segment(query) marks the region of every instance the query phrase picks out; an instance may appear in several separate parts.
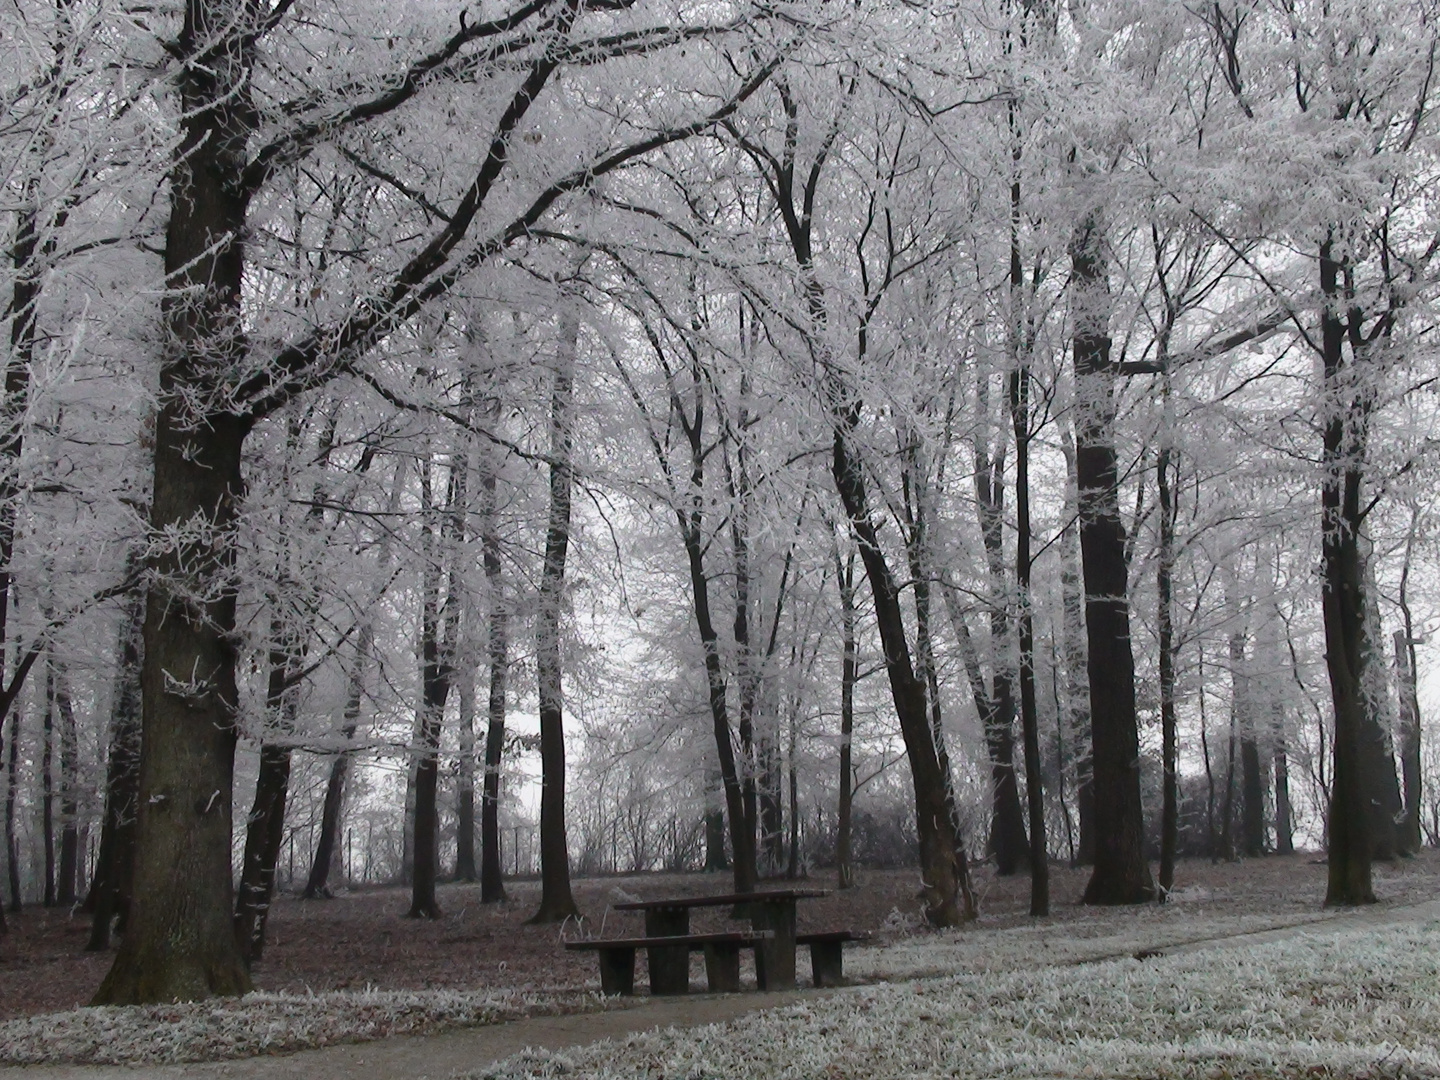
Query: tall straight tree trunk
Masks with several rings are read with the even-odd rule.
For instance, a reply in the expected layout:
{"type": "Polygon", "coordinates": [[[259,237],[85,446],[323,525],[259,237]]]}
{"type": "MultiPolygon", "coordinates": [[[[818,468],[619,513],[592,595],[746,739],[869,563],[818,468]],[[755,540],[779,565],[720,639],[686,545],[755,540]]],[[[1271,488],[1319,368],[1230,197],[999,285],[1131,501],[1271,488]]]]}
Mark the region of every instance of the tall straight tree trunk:
{"type": "Polygon", "coordinates": [[[20,856],[16,826],[19,779],[19,752],[22,712],[21,708],[13,707],[10,719],[10,731],[6,769],[7,779],[4,823],[9,895],[9,910],[13,913],[19,913],[23,908],[21,888],[20,856]]]}
{"type": "Polygon", "coordinates": [[[1360,356],[1344,357],[1346,324],[1340,292],[1341,264],[1333,255],[1333,237],[1326,237],[1319,250],[1319,276],[1324,305],[1321,314],[1322,401],[1327,402],[1324,413],[1321,499],[1323,602],[1326,659],[1334,714],[1333,762],[1328,827],[1328,879],[1325,906],[1347,906],[1373,903],[1371,817],[1364,773],[1363,733],[1369,707],[1365,691],[1364,666],[1368,651],[1363,565],[1359,544],[1362,523],[1361,492],[1371,398],[1364,388],[1352,385],[1360,356]]]}
{"type": "Polygon", "coordinates": [[[976,502],[990,578],[990,628],[992,675],[987,709],[983,717],[986,745],[991,767],[991,815],[987,850],[995,859],[997,875],[1007,876],[1028,868],[1028,845],[1014,761],[1015,682],[1010,653],[1012,631],[1009,594],[1003,547],[1004,477],[1003,450],[991,456],[983,441],[977,440],[975,455],[975,480],[976,502]]]}
{"type": "MultiPolygon", "coordinates": [[[[352,752],[349,747],[358,729],[365,693],[365,680],[374,645],[374,622],[367,614],[357,633],[353,660],[347,675],[346,701],[342,714],[341,738],[342,748],[331,763],[322,810],[321,824],[309,876],[303,895],[306,900],[331,896],[328,882],[336,855],[344,802],[345,783],[351,763],[352,752]]],[[[399,513],[406,484],[403,458],[397,462],[386,507],[386,516],[392,519],[399,513]]],[[[385,580],[390,572],[393,532],[384,529],[378,545],[377,580],[385,580]]]]}
{"type": "Polygon", "coordinates": [[[1421,642],[1415,637],[1412,613],[1408,598],[1409,577],[1420,512],[1418,507],[1412,507],[1412,519],[1408,534],[1398,592],[1398,603],[1404,627],[1394,634],[1395,670],[1400,706],[1401,763],[1403,784],[1403,814],[1399,829],[1401,850],[1404,854],[1417,855],[1422,847],[1421,824],[1422,768],[1421,719],[1418,692],[1418,677],[1415,648],[1421,642]]]}
{"type": "Polygon", "coordinates": [[[852,822],[854,785],[853,748],[854,694],[858,676],[858,662],[856,635],[857,624],[854,593],[855,581],[855,558],[852,550],[842,564],[838,549],[835,554],[837,584],[839,588],[842,617],[841,717],[839,761],[836,857],[838,889],[851,888],[855,884],[852,860],[852,822]]]}
{"type": "Polygon", "coordinates": [[[93,916],[87,951],[109,950],[113,923],[123,932],[130,905],[136,818],[138,813],[139,767],[141,748],[141,640],[145,598],[137,592],[127,599],[118,640],[114,693],[111,716],[105,792],[105,814],[99,848],[87,903],[93,916]]]}
{"type": "MultiPolygon", "coordinates": [[[[1384,639],[1372,559],[1362,556],[1366,602],[1366,652],[1364,660],[1365,695],[1367,706],[1362,734],[1362,769],[1371,815],[1371,860],[1393,861],[1400,856],[1404,802],[1396,767],[1392,733],[1399,719],[1392,713],[1389,682],[1390,666],[1382,644],[1384,639]]],[[[1403,699],[1404,689],[1397,686],[1398,695],[1403,699]]]]}
{"type": "Polygon", "coordinates": [[[266,706],[275,726],[262,741],[252,809],[248,815],[235,918],[235,933],[247,965],[253,965],[263,954],[266,921],[273,896],[277,866],[281,855],[297,702],[295,689],[288,684],[298,663],[298,642],[277,616],[272,618],[266,706]]]}
{"type": "Polygon", "coordinates": [[[1156,471],[1159,507],[1159,548],[1156,570],[1159,684],[1162,736],[1162,809],[1159,896],[1163,902],[1173,888],[1177,853],[1179,816],[1177,761],[1178,757],[1173,590],[1175,503],[1171,480],[1174,452],[1171,440],[1171,387],[1167,374],[1162,391],[1165,413],[1161,446],[1157,454],[1156,471]]]}
{"type": "Polygon", "coordinates": [[[1030,492],[1031,392],[1030,354],[1033,331],[1025,312],[1025,283],[1021,252],[1022,197],[1021,174],[1022,148],[1019,138],[1017,104],[1012,99],[1007,110],[1011,139],[1012,172],[1010,190],[1009,241],[1009,315],[1006,345],[1012,367],[1008,377],[1008,400],[1016,458],[1016,585],[1021,721],[1026,771],[1029,824],[1029,856],[1031,879],[1031,917],[1049,915],[1049,867],[1038,713],[1035,683],[1035,650],[1031,582],[1032,577],[1030,492]]]}
{"type": "Polygon", "coordinates": [[[1266,853],[1266,770],[1262,770],[1259,747],[1253,731],[1254,715],[1246,717],[1240,746],[1242,783],[1242,852],[1246,858],[1258,858],[1266,853]]]}
{"type": "Polygon", "coordinates": [[[542,894],[539,908],[530,922],[552,924],[579,914],[571,891],[565,811],[565,768],[563,718],[563,676],[560,636],[565,569],[570,536],[573,436],[573,378],[579,330],[578,316],[569,303],[561,316],[551,406],[550,504],[537,614],[536,670],[538,687],[542,772],[540,828],[542,894]]]}
{"type": "MultiPolygon", "coordinates": [[[[340,751],[332,761],[322,805],[320,829],[303,898],[314,899],[331,896],[328,881],[335,859],[343,809],[345,784],[351,760],[351,751],[346,748],[340,751]]],[[[367,619],[361,626],[356,639],[355,655],[348,675],[346,699],[342,714],[341,740],[347,748],[357,731],[364,698],[366,664],[373,648],[374,624],[367,619]]]]}
{"type": "Polygon", "coordinates": [[[1067,466],[1066,503],[1066,524],[1060,535],[1063,653],[1066,676],[1066,723],[1070,736],[1076,774],[1076,806],[1079,835],[1073,865],[1094,865],[1096,839],[1095,800],[1091,746],[1091,723],[1085,605],[1079,537],[1080,508],[1074,443],[1068,432],[1062,432],[1061,443],[1067,466]]]}
{"type": "Polygon", "coordinates": [[[475,760],[476,756],[475,723],[476,704],[473,667],[467,654],[463,654],[457,665],[459,682],[457,686],[459,734],[456,805],[457,824],[456,829],[457,848],[455,874],[456,881],[475,882],[478,877],[475,855],[476,847],[475,812],[475,760]]]}
{"type": "Polygon", "coordinates": [[[1155,890],[1143,849],[1143,820],[1139,776],[1139,747],[1129,615],[1126,536],[1118,505],[1119,476],[1114,438],[1115,408],[1109,325],[1110,299],[1101,227],[1093,213],[1077,230],[1071,244],[1073,348],[1076,382],[1076,469],[1079,494],[1079,528],[1084,580],[1091,709],[1091,734],[1096,836],[1095,867],[1084,894],[1086,904],[1140,903],[1153,898],[1155,890]]]}
{"type": "Polygon", "coordinates": [[[1405,629],[1394,632],[1395,665],[1401,705],[1401,761],[1404,790],[1404,812],[1400,827],[1402,853],[1409,855],[1418,854],[1422,845],[1420,821],[1422,775],[1421,731],[1413,631],[1408,605],[1404,601],[1404,592],[1402,587],[1402,611],[1405,621],[1405,629]]]}
{"type": "Polygon", "coordinates": [[[421,705],[417,718],[417,743],[414,773],[414,811],[411,850],[413,863],[409,917],[435,919],[442,917],[436,892],[439,878],[439,812],[438,803],[439,753],[445,706],[454,676],[455,650],[463,620],[459,580],[459,536],[454,524],[457,508],[464,505],[466,484],[465,469],[454,456],[449,463],[446,504],[442,511],[435,503],[432,478],[433,462],[428,456],[421,470],[422,556],[426,561],[422,571],[421,664],[421,705]],[[441,580],[448,567],[449,580],[443,611],[440,598],[441,580]],[[443,523],[436,523],[443,511],[443,523]]]}
{"type": "Polygon", "coordinates": [[[55,661],[54,670],[56,707],[60,726],[60,755],[61,775],[60,822],[61,828],[56,902],[63,906],[74,906],[81,886],[79,800],[80,785],[78,727],[64,667],[55,661]]]}
{"type": "MultiPolygon", "coordinates": [[[[483,903],[502,902],[505,898],[499,814],[500,789],[506,717],[509,658],[509,610],[505,597],[496,501],[498,477],[494,462],[488,459],[481,480],[481,543],[488,598],[487,659],[489,674],[481,820],[481,899],[483,903]]],[[[492,420],[498,413],[498,399],[493,399],[489,410],[492,420]]]]}
{"type": "Polygon", "coordinates": [[[1284,734],[1283,719],[1277,719],[1273,759],[1275,799],[1275,816],[1276,852],[1281,855],[1290,855],[1294,853],[1293,831],[1293,815],[1289,787],[1289,769],[1284,734]]]}
{"type": "Polygon", "coordinates": [[[236,707],[234,546],[243,487],[241,450],[254,421],[223,410],[214,374],[241,364],[245,342],[240,313],[248,196],[240,184],[253,114],[249,86],[255,57],[254,12],[234,2],[187,0],[177,51],[187,59],[178,72],[181,135],[171,175],[171,204],[163,257],[168,292],[161,309],[166,334],[154,431],[151,527],[156,536],[176,537],[153,556],[144,632],[142,756],[132,906],[120,952],[95,997],[95,1004],[138,1004],[244,993],[252,985],[233,930],[233,889],[230,851],[236,707]]]}
{"type": "Polygon", "coordinates": [[[55,747],[55,699],[53,666],[47,658],[43,714],[41,781],[41,836],[43,851],[43,906],[50,908],[56,905],[56,882],[54,753],[55,747]]]}
{"type": "MultiPolygon", "coordinates": [[[[1030,418],[1029,368],[1022,353],[1017,356],[1018,365],[1010,376],[1009,395],[1016,449],[1016,576],[1018,599],[1019,684],[1029,820],[1029,860],[1031,876],[1030,916],[1037,917],[1049,915],[1049,866],[1038,714],[1035,683],[1034,633],[1031,594],[1031,530],[1029,470],[1030,418]]],[[[1019,276],[1018,253],[1012,255],[1012,279],[1019,276]]]]}

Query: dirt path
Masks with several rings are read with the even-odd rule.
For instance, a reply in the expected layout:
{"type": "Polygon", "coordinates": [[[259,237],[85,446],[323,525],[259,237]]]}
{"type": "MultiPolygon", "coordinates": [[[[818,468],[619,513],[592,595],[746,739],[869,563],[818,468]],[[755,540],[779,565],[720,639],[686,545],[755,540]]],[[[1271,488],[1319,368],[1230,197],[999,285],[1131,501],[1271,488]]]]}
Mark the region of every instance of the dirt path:
{"type": "MultiPolygon", "coordinates": [[[[458,1071],[476,1069],[530,1047],[561,1049],[665,1027],[687,1027],[724,1022],[753,1012],[846,991],[802,990],[788,993],[696,994],[681,998],[637,998],[632,1005],[600,1013],[528,1019],[505,1024],[456,1030],[428,1036],[409,1036],[236,1061],[165,1066],[29,1066],[0,1068],[2,1080],[92,1080],[202,1078],[249,1080],[445,1080],[458,1071]]],[[[1415,904],[1384,906],[1282,929],[1204,939],[1165,947],[1161,952],[1168,955],[1205,949],[1243,946],[1309,934],[1329,934],[1362,928],[1440,920],[1439,899],[1415,904]]]]}

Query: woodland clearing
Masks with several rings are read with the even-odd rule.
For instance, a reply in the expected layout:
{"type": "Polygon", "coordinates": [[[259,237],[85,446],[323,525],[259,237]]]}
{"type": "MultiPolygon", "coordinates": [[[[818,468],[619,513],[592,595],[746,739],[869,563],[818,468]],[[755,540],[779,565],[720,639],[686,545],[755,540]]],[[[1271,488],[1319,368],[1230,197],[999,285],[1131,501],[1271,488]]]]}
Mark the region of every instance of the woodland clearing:
{"type": "MultiPolygon", "coordinates": [[[[238,1001],[102,1009],[78,1008],[101,978],[109,957],[81,954],[84,920],[41,909],[24,912],[0,964],[0,1060],[8,1063],[153,1064],[231,1059],[544,1015],[586,1012],[627,1004],[599,999],[593,959],[564,954],[555,928],[523,925],[539,894],[536,882],[512,882],[506,904],[481,906],[467,884],[441,888],[447,918],[433,922],[403,919],[403,890],[376,889],[319,903],[280,899],[272,916],[272,941],[254,973],[261,992],[238,1001]]],[[[1034,920],[1025,915],[1026,877],[996,878],[983,866],[976,875],[983,913],[979,925],[940,933],[921,928],[914,871],[865,871],[858,886],[801,907],[801,927],[844,925],[877,931],[876,944],[847,955],[847,973],[856,984],[896,983],[895,989],[845,992],[841,1006],[804,998],[801,1027],[835,1025],[832,1009],[904,1011],[937,994],[950,1001],[1027,1000],[1037,994],[1099,1001],[1112,989],[1137,1003],[1137,1023],[1156,1024],[1155,977],[1178,994],[1186,985],[1233,984],[1242,968],[1284,997],[1291,967],[1327,971],[1316,1001],[1341,1039],[1352,1020],[1375,1004],[1364,983],[1347,998],[1338,992],[1357,966],[1384,964],[1391,989],[1415,997],[1421,1018],[1439,1010],[1440,927],[1406,926],[1375,933],[1366,948],[1390,949],[1379,961],[1363,949],[1317,957],[1280,948],[1260,960],[1167,956],[1138,967],[1132,957],[1214,941],[1342,917],[1344,912],[1321,910],[1326,867],[1311,854],[1224,863],[1183,862],[1173,904],[1107,908],[1080,906],[1086,871],[1054,868],[1057,904],[1051,917],[1034,920]],[[1404,966],[1429,963],[1429,977],[1404,966]]],[[[718,891],[728,879],[717,875],[660,874],[580,880],[576,892],[592,933],[622,933],[632,928],[606,906],[624,895],[718,891]]],[[[1378,916],[1440,897],[1440,854],[1426,850],[1420,857],[1377,868],[1378,916]]],[[[549,1057],[528,1059],[500,1075],[553,1075],[572,1066],[549,1057]]],[[[1155,1047],[1126,1050],[1117,1034],[1117,1076],[1133,1058],[1158,1069],[1155,1047]]],[[[1227,1007],[1222,1001],[1206,1007],[1213,1016],[1197,1028],[1202,1045],[1227,1007]]],[[[1276,1049],[1272,1042],[1233,1049],[1246,1063],[1276,1049]]],[[[691,1044],[681,1037],[636,1053],[670,1055],[691,1044]]],[[[1077,1045],[1106,1039],[1074,1017],[1077,1045]]],[[[1400,1053],[1391,1063],[1426,1076],[1420,1057],[1400,1053]]],[[[660,1075],[699,1076],[677,1057],[660,1075]]],[[[1393,1011],[1387,1023],[1403,1035],[1409,1013],[1393,1011]]],[[[1294,1060],[1328,1067],[1324,1050],[1294,1060]]],[[[1003,1072],[1015,1063],[1002,1053],[992,1064],[1003,1072]]],[[[944,1005],[953,1020],[972,1006],[944,1005]]],[[[1190,1075],[1184,1061],[1165,1059],[1181,1075],[1190,1075]]],[[[1264,995],[1258,985],[1247,991],[1257,1003],[1264,995]]],[[[1287,1016],[1282,1001],[1269,1012],[1287,1016]]]]}

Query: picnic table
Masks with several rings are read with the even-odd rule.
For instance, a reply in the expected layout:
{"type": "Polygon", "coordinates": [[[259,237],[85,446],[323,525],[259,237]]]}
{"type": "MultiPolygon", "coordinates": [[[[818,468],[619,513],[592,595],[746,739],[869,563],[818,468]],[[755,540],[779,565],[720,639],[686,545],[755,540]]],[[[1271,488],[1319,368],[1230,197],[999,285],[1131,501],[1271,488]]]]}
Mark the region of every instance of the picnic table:
{"type": "MultiPolygon", "coordinates": [[[[705,896],[676,897],[625,902],[613,905],[615,910],[644,911],[646,938],[682,938],[689,935],[689,914],[692,909],[704,907],[735,907],[749,915],[754,931],[764,935],[755,940],[757,983],[761,990],[795,989],[796,985],[796,912],[798,900],[828,896],[828,890],[784,888],[705,896]]],[[[682,992],[688,987],[689,947],[682,945],[667,945],[648,948],[652,992],[682,992]]]]}

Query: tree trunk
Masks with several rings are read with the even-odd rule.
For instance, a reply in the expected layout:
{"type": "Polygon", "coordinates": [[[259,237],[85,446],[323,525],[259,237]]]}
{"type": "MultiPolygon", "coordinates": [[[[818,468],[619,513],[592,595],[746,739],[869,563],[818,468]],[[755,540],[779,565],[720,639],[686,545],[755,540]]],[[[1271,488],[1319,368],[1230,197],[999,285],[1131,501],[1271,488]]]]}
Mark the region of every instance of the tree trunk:
{"type": "MultiPolygon", "coordinates": [[[[412,900],[407,917],[435,919],[442,917],[436,893],[439,876],[439,814],[438,801],[439,753],[445,706],[454,673],[455,648],[462,619],[458,580],[458,550],[451,526],[436,528],[437,509],[432,484],[433,463],[428,454],[421,470],[422,556],[421,703],[417,718],[417,743],[414,773],[414,808],[412,840],[412,900]],[[443,564],[449,567],[449,586],[442,615],[440,595],[443,564]],[[435,533],[444,533],[439,544],[435,533]]],[[[453,512],[465,500],[463,471],[452,458],[448,472],[446,522],[453,520],[453,512]]]]}
{"type": "Polygon", "coordinates": [[[1175,506],[1171,483],[1173,450],[1170,441],[1170,384],[1167,376],[1163,389],[1166,426],[1156,464],[1159,510],[1159,549],[1156,568],[1159,684],[1162,736],[1162,812],[1159,893],[1162,902],[1173,889],[1178,840],[1178,815],[1177,734],[1173,586],[1175,506]]]}
{"type": "Polygon", "coordinates": [[[7,782],[4,825],[7,862],[9,895],[9,909],[13,914],[22,911],[22,902],[18,839],[16,831],[16,819],[19,771],[19,746],[21,734],[21,708],[15,707],[11,714],[7,767],[7,782]]]}
{"type": "Polygon", "coordinates": [[[1359,544],[1362,521],[1361,490],[1370,400],[1363,390],[1347,385],[1355,374],[1343,355],[1346,325],[1340,313],[1339,281],[1342,267],[1332,256],[1332,239],[1327,237],[1319,250],[1320,283],[1325,305],[1321,315],[1324,414],[1321,503],[1323,600],[1326,658],[1334,715],[1333,765],[1328,829],[1328,879],[1325,906],[1369,904],[1375,901],[1371,877],[1371,808],[1365,784],[1363,738],[1369,705],[1365,693],[1364,664],[1368,651],[1363,567],[1359,544]]]}
{"type": "Polygon", "coordinates": [[[1253,717],[1245,717],[1245,733],[1241,739],[1242,805],[1242,854],[1248,858],[1258,858],[1266,853],[1266,774],[1261,767],[1259,748],[1253,733],[1253,717]]]}
{"type": "Polygon", "coordinates": [[[1288,762],[1283,738],[1277,738],[1273,759],[1275,794],[1275,816],[1276,852],[1281,855],[1290,855],[1294,853],[1293,832],[1293,818],[1289,790],[1288,762]]]}
{"type": "Polygon", "coordinates": [[[984,722],[985,741],[991,766],[992,803],[987,852],[994,856],[997,875],[1007,876],[1027,869],[1029,849],[1014,762],[1015,686],[1010,654],[1011,622],[1003,547],[1003,453],[989,454],[982,441],[977,441],[975,456],[975,480],[976,502],[991,584],[990,627],[992,676],[984,722]]]}
{"type": "Polygon", "coordinates": [[[122,622],[118,644],[105,793],[105,815],[97,858],[87,903],[92,913],[92,928],[86,951],[107,951],[110,946],[113,922],[123,934],[130,905],[136,820],[138,813],[139,767],[141,746],[141,638],[145,598],[137,592],[129,599],[122,622]]]}
{"type": "Polygon", "coordinates": [[[561,316],[552,397],[551,426],[550,502],[543,569],[537,608],[536,666],[538,689],[542,770],[540,829],[542,894],[539,908],[529,921],[533,923],[554,923],[579,915],[571,890],[565,812],[565,773],[562,670],[560,634],[565,569],[570,533],[572,472],[573,380],[579,329],[578,315],[568,308],[561,316]]]}
{"type": "Polygon", "coordinates": [[[142,752],[133,902],[122,947],[95,998],[95,1004],[140,1004],[244,993],[251,983],[233,931],[231,845],[236,693],[234,544],[242,487],[241,453],[252,419],[224,412],[216,374],[239,365],[245,345],[240,309],[247,196],[238,184],[253,113],[248,91],[255,49],[245,11],[238,4],[188,1],[177,49],[187,59],[177,75],[182,107],[181,136],[171,174],[171,204],[164,259],[168,293],[161,307],[166,334],[155,423],[151,534],[170,538],[153,557],[144,631],[142,752]]]}
{"type": "Polygon", "coordinates": [[[1079,493],[1079,526],[1085,594],[1091,710],[1092,761],[1096,833],[1095,867],[1084,894],[1085,903],[1108,904],[1138,903],[1153,899],[1155,890],[1143,849],[1143,813],[1140,794],[1138,733],[1128,603],[1126,537],[1118,505],[1119,478],[1114,440],[1115,406],[1109,331],[1110,298],[1099,223],[1092,216],[1078,228],[1071,244],[1073,349],[1077,389],[1076,470],[1079,493]]]}
{"type": "Polygon", "coordinates": [[[74,905],[81,887],[79,801],[80,790],[78,728],[64,668],[57,661],[53,665],[57,714],[60,722],[60,747],[61,781],[60,816],[61,831],[57,888],[57,903],[66,907],[74,905]]]}
{"type": "Polygon", "coordinates": [[[1084,591],[1082,581],[1079,530],[1080,511],[1075,448],[1068,432],[1062,432],[1061,447],[1067,462],[1066,523],[1060,535],[1063,653],[1066,676],[1066,722],[1076,774],[1076,806],[1079,836],[1073,866],[1094,865],[1096,841],[1095,806],[1090,730],[1091,722],[1084,591]]]}
{"type": "MultiPolygon", "coordinates": [[[[328,878],[335,860],[343,807],[345,784],[352,754],[348,748],[358,728],[364,699],[366,666],[371,658],[374,640],[374,622],[368,616],[361,624],[357,635],[353,663],[348,674],[346,701],[342,715],[341,739],[344,746],[332,763],[323,804],[320,830],[303,899],[330,897],[328,878]]],[[[405,468],[397,462],[386,510],[388,516],[393,518],[399,511],[405,486],[405,468]]],[[[386,580],[391,562],[391,531],[382,532],[377,559],[378,580],[386,580]]]]}
{"type": "Polygon", "coordinates": [[[928,713],[926,687],[915,675],[904,627],[898,587],[878,540],[877,530],[868,508],[863,473],[849,446],[859,419],[858,406],[840,386],[827,387],[828,405],[834,427],[832,450],[832,475],[853,530],[870,583],[887,671],[911,769],[927,922],[936,927],[956,926],[975,919],[977,912],[949,777],[942,771],[938,747],[928,713]]]}
{"type": "MultiPolygon", "coordinates": [[[[1029,817],[1029,860],[1031,875],[1030,916],[1035,917],[1049,916],[1049,865],[1034,667],[1034,635],[1031,596],[1031,532],[1029,470],[1030,412],[1029,391],[1030,371],[1022,356],[1017,356],[1019,364],[1011,374],[1009,395],[1016,447],[1016,577],[1018,598],[1019,676],[1021,699],[1021,722],[1026,770],[1026,782],[1029,817]]],[[[1011,272],[1018,277],[1019,267],[1017,254],[1011,272]]]]}
{"type": "Polygon", "coordinates": [[[1420,821],[1422,774],[1421,731],[1413,631],[1410,614],[1402,589],[1402,610],[1406,625],[1405,629],[1394,632],[1395,666],[1400,700],[1401,760],[1404,790],[1404,810],[1400,828],[1402,854],[1418,855],[1422,844],[1420,821]]]}
{"type": "MultiPolygon", "coordinates": [[[[219,414],[200,426],[189,421],[176,384],[181,373],[167,366],[169,395],[157,418],[152,526],[159,535],[179,529],[190,535],[154,560],[155,580],[147,599],[142,677],[143,730],[132,902],[122,946],[95,999],[95,1004],[140,1004],[244,993],[251,985],[233,930],[233,892],[230,850],[235,729],[233,536],[241,491],[240,452],[248,424],[219,414]]],[[[203,249],[193,254],[199,264],[209,261],[203,249]]],[[[173,257],[186,248],[172,239],[173,257]]],[[[193,160],[187,174],[200,172],[193,160]]]]}
{"type": "MultiPolygon", "coordinates": [[[[1383,648],[1384,637],[1377,597],[1378,593],[1372,560],[1362,555],[1366,601],[1366,653],[1364,659],[1365,696],[1367,703],[1362,739],[1364,785],[1368,793],[1371,817],[1372,860],[1392,861],[1399,857],[1402,845],[1401,826],[1404,816],[1404,805],[1391,734],[1397,728],[1399,718],[1392,711],[1389,681],[1390,665],[1383,648]]],[[[1404,688],[1396,687],[1398,695],[1403,698],[1404,688]]]]}
{"type": "MultiPolygon", "coordinates": [[[[499,813],[500,787],[507,705],[509,620],[502,566],[496,499],[498,476],[493,458],[486,458],[481,478],[481,532],[482,556],[489,600],[488,610],[487,653],[489,676],[481,817],[481,903],[495,903],[505,900],[499,813]]],[[[492,425],[499,416],[499,399],[491,397],[486,413],[492,425]]]]}
{"type": "Polygon", "coordinates": [[[43,858],[43,907],[50,908],[56,906],[56,863],[54,805],[55,694],[53,665],[49,663],[47,656],[43,717],[41,782],[41,814],[43,858]]]}
{"type": "MultiPolygon", "coordinates": [[[[303,898],[314,899],[331,896],[328,880],[335,859],[344,799],[344,788],[351,757],[350,749],[342,749],[332,762],[323,803],[319,833],[303,898]]],[[[342,715],[341,739],[347,747],[357,731],[364,698],[366,664],[373,646],[374,624],[367,619],[361,626],[357,635],[354,660],[349,673],[345,706],[342,715]]]]}
{"type": "Polygon", "coordinates": [[[455,877],[460,882],[475,882],[478,878],[475,855],[476,845],[475,816],[475,699],[474,672],[468,656],[463,656],[458,665],[459,683],[457,687],[459,734],[456,805],[457,823],[456,839],[457,847],[455,877]]]}
{"type": "Polygon", "coordinates": [[[855,556],[852,550],[842,565],[837,548],[835,556],[837,578],[840,594],[842,622],[841,716],[838,789],[836,858],[837,870],[837,888],[844,889],[852,887],[855,883],[852,861],[852,823],[854,784],[852,749],[855,687],[858,680],[855,597],[855,556]]]}

